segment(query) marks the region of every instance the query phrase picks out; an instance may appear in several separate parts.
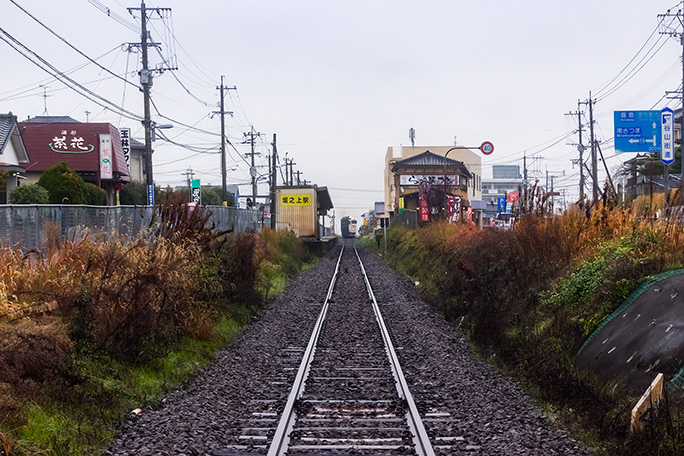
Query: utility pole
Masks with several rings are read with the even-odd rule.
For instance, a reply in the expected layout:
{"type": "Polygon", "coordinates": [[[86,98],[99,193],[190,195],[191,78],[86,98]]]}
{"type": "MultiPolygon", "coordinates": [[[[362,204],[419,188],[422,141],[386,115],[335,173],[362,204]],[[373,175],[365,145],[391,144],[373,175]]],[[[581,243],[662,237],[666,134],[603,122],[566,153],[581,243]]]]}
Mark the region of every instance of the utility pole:
{"type": "Polygon", "coordinates": [[[290,186],[293,186],[294,184],[294,178],[293,165],[295,164],[293,160],[294,159],[290,159],[289,165],[290,169],[289,171],[290,179],[290,186]]]}
{"type": "Polygon", "coordinates": [[[184,173],[180,174],[186,176],[186,178],[188,189],[188,194],[190,197],[192,193],[191,184],[192,179],[194,176],[194,171],[190,168],[184,173]]]}
{"type": "Polygon", "coordinates": [[[608,181],[609,181],[610,187],[615,195],[617,195],[617,190],[616,192],[615,186],[608,168],[604,157],[601,148],[597,141],[597,147],[598,151],[601,156],[601,159],[604,165],[604,169],[605,169],[608,181]]]}
{"type": "Polygon", "coordinates": [[[300,174],[301,176],[301,171],[298,170],[295,174],[297,175],[297,185],[301,185],[300,174]]]}
{"type": "Polygon", "coordinates": [[[170,8],[146,8],[144,0],[141,0],[141,8],[128,8],[128,12],[140,10],[141,16],[141,43],[140,43],[142,62],[142,69],[140,72],[140,82],[143,88],[144,108],[144,118],[142,122],[145,134],[145,160],[147,191],[147,201],[148,205],[154,205],[154,184],[152,164],[152,127],[150,101],[150,90],[153,83],[153,71],[149,71],[148,56],[148,45],[155,46],[159,46],[154,43],[148,44],[149,35],[147,28],[147,23],[148,19],[147,15],[148,11],[153,11],[161,14],[162,11],[170,11],[170,8]]]}
{"type": "Polygon", "coordinates": [[[233,115],[233,112],[226,112],[224,106],[225,91],[230,90],[236,90],[236,86],[230,87],[224,87],[224,77],[222,74],[221,79],[221,83],[217,90],[220,90],[220,111],[219,113],[221,117],[221,164],[222,186],[222,201],[223,205],[227,205],[227,179],[226,156],[226,143],[225,120],[225,114],[233,115]]]}
{"type": "Polygon", "coordinates": [[[578,107],[576,113],[570,112],[565,115],[577,115],[578,120],[578,124],[579,142],[577,148],[579,153],[579,157],[578,161],[573,160],[574,163],[578,163],[580,169],[579,192],[579,198],[580,202],[584,201],[585,178],[584,173],[584,164],[583,153],[585,149],[582,140],[583,125],[582,124],[582,113],[580,107],[581,103],[578,99],[578,107]]]}
{"type": "Polygon", "coordinates": [[[271,159],[272,164],[271,169],[271,178],[270,197],[270,201],[271,229],[276,230],[276,199],[277,177],[277,152],[276,139],[276,135],[274,132],[273,137],[272,147],[273,149],[271,159]]]}
{"type": "Polygon", "coordinates": [[[243,134],[245,138],[249,139],[242,143],[244,144],[248,143],[251,144],[251,152],[247,155],[251,155],[251,166],[250,171],[252,187],[252,200],[254,205],[256,205],[257,189],[257,173],[255,165],[255,139],[261,136],[261,133],[255,131],[252,125],[249,133],[245,133],[243,134]]]}
{"type": "Polygon", "coordinates": [[[545,191],[548,192],[549,192],[549,176],[548,167],[546,167],[546,180],[545,191]]]}
{"type": "Polygon", "coordinates": [[[285,185],[289,186],[293,186],[294,179],[293,172],[293,165],[296,164],[293,159],[285,157],[285,185]]]}
{"type": "Polygon", "coordinates": [[[680,180],[684,178],[684,92],[684,1],[682,1],[682,8],[675,13],[671,13],[669,9],[665,14],[661,14],[657,16],[660,22],[661,28],[660,34],[665,34],[679,40],[682,46],[682,80],[683,88],[680,96],[683,104],[682,109],[682,113],[680,117],[680,123],[681,127],[679,136],[681,169],[680,180]],[[665,18],[673,18],[673,20],[666,23],[665,18]],[[682,25],[682,30],[678,32],[679,25],[682,25]],[[677,24],[673,29],[669,24],[677,24]]]}
{"type": "Polygon", "coordinates": [[[598,195],[599,191],[598,186],[598,173],[597,152],[595,136],[594,131],[593,108],[594,101],[591,97],[591,93],[590,91],[588,103],[590,115],[590,136],[591,156],[591,160],[592,166],[591,166],[593,185],[593,205],[598,205],[598,195]]]}
{"type": "Polygon", "coordinates": [[[148,205],[154,206],[154,185],[152,165],[151,125],[150,92],[153,77],[148,67],[148,49],[147,14],[144,0],[141,3],[141,21],[142,27],[141,38],[142,60],[143,68],[140,75],[140,80],[143,87],[144,105],[144,118],[143,122],[145,138],[145,154],[146,176],[148,199],[148,205]]]}

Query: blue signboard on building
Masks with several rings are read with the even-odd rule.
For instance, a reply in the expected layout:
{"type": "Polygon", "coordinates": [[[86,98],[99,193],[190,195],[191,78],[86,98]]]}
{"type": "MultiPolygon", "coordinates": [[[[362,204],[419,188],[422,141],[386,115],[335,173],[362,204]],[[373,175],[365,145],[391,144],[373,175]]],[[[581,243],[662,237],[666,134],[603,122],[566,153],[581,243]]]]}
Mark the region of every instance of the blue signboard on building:
{"type": "Polygon", "coordinates": [[[661,152],[661,111],[654,110],[654,111],[614,111],[615,149],[616,152],[661,152]]]}

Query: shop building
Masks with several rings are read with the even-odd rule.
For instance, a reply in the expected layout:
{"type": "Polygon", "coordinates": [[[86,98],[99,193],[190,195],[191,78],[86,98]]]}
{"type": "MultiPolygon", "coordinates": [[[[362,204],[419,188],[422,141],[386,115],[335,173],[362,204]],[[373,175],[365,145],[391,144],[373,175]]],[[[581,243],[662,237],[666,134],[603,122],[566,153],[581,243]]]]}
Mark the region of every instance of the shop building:
{"type": "Polygon", "coordinates": [[[426,221],[427,217],[424,213],[427,207],[430,219],[438,214],[452,220],[469,220],[477,225],[481,225],[482,213],[485,207],[482,198],[482,189],[481,156],[466,148],[450,146],[417,146],[413,147],[388,147],[386,158],[384,189],[385,195],[385,211],[392,218],[407,210],[423,212],[419,220],[426,221]]]}
{"type": "Polygon", "coordinates": [[[123,150],[119,130],[109,123],[82,123],[68,117],[37,117],[17,123],[27,151],[31,159],[26,171],[26,183],[37,183],[42,173],[55,164],[63,162],[80,175],[83,180],[103,188],[107,193],[107,205],[116,205],[118,191],[122,189],[124,184],[130,181],[129,172],[123,150]]]}

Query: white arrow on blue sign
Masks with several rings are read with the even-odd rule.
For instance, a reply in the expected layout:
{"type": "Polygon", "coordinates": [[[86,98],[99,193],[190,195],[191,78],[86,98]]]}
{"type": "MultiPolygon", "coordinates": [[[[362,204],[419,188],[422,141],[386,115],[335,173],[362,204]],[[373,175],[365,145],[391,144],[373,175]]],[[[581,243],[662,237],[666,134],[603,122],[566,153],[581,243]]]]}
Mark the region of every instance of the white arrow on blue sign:
{"type": "Polygon", "coordinates": [[[661,111],[661,131],[662,135],[661,146],[661,160],[664,164],[668,165],[674,162],[675,157],[674,136],[674,117],[673,110],[669,108],[666,108],[661,111]]]}
{"type": "Polygon", "coordinates": [[[656,153],[661,151],[661,112],[653,110],[651,111],[614,111],[615,145],[615,152],[641,152],[656,153]]]}

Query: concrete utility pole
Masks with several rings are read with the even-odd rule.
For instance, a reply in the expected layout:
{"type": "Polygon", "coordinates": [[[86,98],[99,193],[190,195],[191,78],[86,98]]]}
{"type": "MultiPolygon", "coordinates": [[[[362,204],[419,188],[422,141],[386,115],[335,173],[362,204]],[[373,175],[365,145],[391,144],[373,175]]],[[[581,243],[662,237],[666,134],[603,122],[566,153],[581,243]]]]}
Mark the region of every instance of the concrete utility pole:
{"type": "Polygon", "coordinates": [[[271,169],[271,174],[270,199],[270,203],[271,229],[276,230],[276,199],[277,177],[277,152],[276,139],[276,135],[274,132],[273,137],[272,147],[273,149],[271,159],[272,164],[271,169]]]}
{"type": "Polygon", "coordinates": [[[249,133],[245,133],[243,134],[245,138],[249,138],[242,144],[251,143],[251,152],[246,155],[251,155],[251,166],[250,171],[252,187],[252,200],[254,205],[256,206],[257,188],[257,173],[255,165],[255,158],[254,158],[257,153],[255,151],[255,139],[261,136],[261,133],[255,131],[252,125],[249,133]]]}
{"type": "Polygon", "coordinates": [[[192,179],[194,176],[194,171],[190,168],[184,173],[180,174],[186,176],[186,178],[188,189],[188,194],[190,197],[192,193],[191,184],[192,179]]]}
{"type": "Polygon", "coordinates": [[[290,159],[289,165],[290,171],[289,169],[290,182],[290,186],[293,186],[294,184],[294,178],[293,165],[295,164],[293,160],[294,159],[290,159]]]}
{"type": "Polygon", "coordinates": [[[293,165],[295,165],[296,164],[292,158],[288,159],[286,156],[285,161],[285,185],[289,186],[293,186],[294,184],[294,180],[293,165]]]}
{"type": "Polygon", "coordinates": [[[584,171],[584,162],[583,153],[585,149],[582,140],[583,125],[582,124],[582,114],[580,107],[581,103],[578,99],[578,105],[576,113],[570,112],[566,114],[571,116],[576,115],[578,120],[579,144],[578,142],[577,147],[579,154],[579,160],[572,160],[574,164],[578,162],[580,170],[579,191],[579,200],[584,201],[585,180],[584,171]]]}
{"type": "MultiPolygon", "coordinates": [[[[154,184],[152,164],[152,133],[153,125],[151,119],[150,96],[150,90],[153,83],[153,71],[149,70],[148,57],[148,46],[157,47],[157,44],[148,42],[149,38],[149,34],[147,29],[148,11],[153,11],[161,14],[161,12],[169,12],[171,8],[147,8],[143,0],[140,8],[128,8],[128,12],[140,10],[141,16],[141,43],[140,43],[142,62],[142,69],[140,72],[140,82],[143,88],[144,106],[144,118],[142,122],[145,134],[145,159],[146,177],[148,200],[148,205],[154,205],[154,184]]],[[[166,68],[172,70],[176,68],[166,68]]]]}
{"type": "Polygon", "coordinates": [[[142,27],[141,38],[142,60],[143,68],[140,75],[140,80],[143,87],[144,105],[144,118],[143,122],[145,138],[145,154],[146,178],[148,197],[148,205],[154,205],[154,185],[152,165],[151,125],[150,92],[153,77],[148,67],[148,48],[147,15],[144,0],[141,3],[141,21],[142,27]]]}
{"type": "Polygon", "coordinates": [[[589,107],[590,117],[590,135],[591,157],[592,166],[591,166],[593,185],[593,205],[597,205],[598,201],[598,195],[599,191],[598,182],[598,173],[597,152],[595,136],[594,131],[593,108],[594,101],[591,97],[591,91],[589,94],[589,99],[587,103],[589,107]]]}
{"type": "Polygon", "coordinates": [[[683,89],[680,95],[682,103],[682,114],[680,117],[680,122],[681,126],[679,139],[680,145],[680,152],[681,170],[680,179],[684,179],[684,153],[681,152],[684,151],[684,64],[684,1],[682,1],[682,8],[675,13],[671,13],[669,9],[666,14],[661,14],[657,16],[659,20],[661,28],[660,34],[665,34],[679,40],[682,46],[682,79],[683,89]],[[666,24],[665,18],[674,18],[666,24]],[[673,23],[678,24],[673,28],[669,25],[673,23]],[[680,24],[683,28],[678,32],[680,24]]]}
{"type": "Polygon", "coordinates": [[[224,87],[224,77],[222,74],[221,79],[221,83],[217,90],[220,90],[220,109],[219,113],[221,117],[221,164],[222,186],[222,201],[223,205],[227,205],[227,179],[226,156],[226,143],[225,120],[225,114],[233,115],[233,112],[226,112],[224,106],[225,91],[230,90],[236,90],[236,86],[230,87],[224,87]]]}

